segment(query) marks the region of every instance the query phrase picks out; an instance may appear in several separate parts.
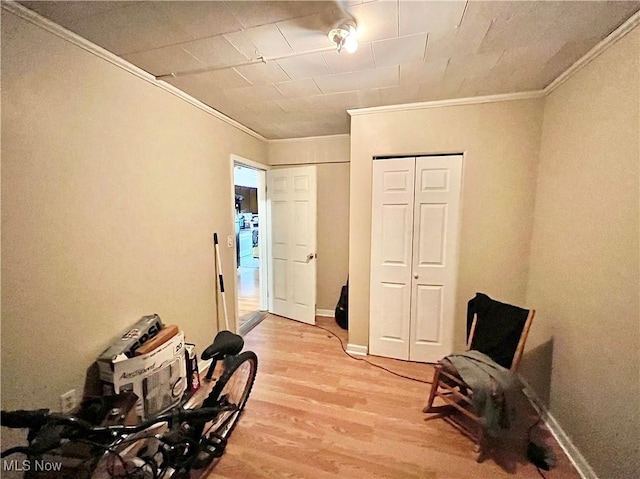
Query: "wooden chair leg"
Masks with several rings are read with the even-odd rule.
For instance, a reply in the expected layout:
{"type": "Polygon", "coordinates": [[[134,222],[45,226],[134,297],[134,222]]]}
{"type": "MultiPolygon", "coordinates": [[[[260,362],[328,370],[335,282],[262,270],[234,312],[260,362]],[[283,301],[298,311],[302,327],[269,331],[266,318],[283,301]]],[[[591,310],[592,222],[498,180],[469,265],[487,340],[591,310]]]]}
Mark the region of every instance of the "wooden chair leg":
{"type": "Polygon", "coordinates": [[[474,447],[474,451],[476,458],[476,462],[480,463],[484,461],[486,457],[486,442],[485,438],[484,429],[481,425],[478,425],[478,434],[476,439],[476,443],[474,447]]]}
{"type": "Polygon", "coordinates": [[[423,410],[424,413],[428,413],[433,411],[433,404],[439,384],[441,368],[439,365],[436,365],[434,369],[434,375],[429,396],[427,404],[423,410]]]}

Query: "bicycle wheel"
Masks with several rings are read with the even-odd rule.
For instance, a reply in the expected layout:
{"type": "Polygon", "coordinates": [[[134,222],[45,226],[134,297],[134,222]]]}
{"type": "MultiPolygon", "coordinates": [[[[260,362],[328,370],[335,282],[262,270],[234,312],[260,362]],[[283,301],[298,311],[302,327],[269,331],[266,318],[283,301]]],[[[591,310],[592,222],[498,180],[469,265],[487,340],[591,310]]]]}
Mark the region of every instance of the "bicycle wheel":
{"type": "Polygon", "coordinates": [[[245,406],[254,383],[257,371],[257,355],[251,351],[245,351],[232,358],[209,395],[201,407],[232,406],[231,410],[221,412],[202,434],[210,433],[225,441],[233,430],[245,406]]]}
{"type": "Polygon", "coordinates": [[[165,458],[161,452],[162,446],[161,437],[168,429],[168,425],[165,421],[154,425],[143,431],[121,437],[108,447],[91,475],[91,479],[156,479],[162,476],[165,466],[164,462],[165,458]]]}
{"type": "Polygon", "coordinates": [[[211,391],[200,407],[224,408],[204,424],[192,425],[191,432],[191,439],[198,443],[198,450],[190,463],[190,468],[197,469],[202,469],[209,466],[215,458],[220,457],[223,453],[229,436],[233,430],[246,404],[254,382],[257,370],[257,355],[250,351],[245,351],[236,356],[226,357],[224,370],[211,391]]]}

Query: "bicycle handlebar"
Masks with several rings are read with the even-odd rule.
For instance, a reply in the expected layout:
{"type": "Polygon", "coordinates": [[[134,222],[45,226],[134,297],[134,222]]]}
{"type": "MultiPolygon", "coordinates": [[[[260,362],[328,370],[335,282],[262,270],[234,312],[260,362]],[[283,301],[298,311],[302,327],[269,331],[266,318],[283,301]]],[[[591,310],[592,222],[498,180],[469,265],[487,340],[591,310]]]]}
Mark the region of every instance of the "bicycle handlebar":
{"type": "Polygon", "coordinates": [[[0,424],[5,427],[14,428],[25,428],[34,429],[39,428],[48,422],[50,414],[49,409],[40,409],[38,410],[27,410],[5,411],[0,411],[0,424]]]}
{"type": "Polygon", "coordinates": [[[171,424],[176,421],[180,422],[206,420],[218,413],[227,410],[233,410],[234,406],[226,407],[217,406],[194,409],[175,408],[167,412],[144,421],[137,425],[121,425],[99,426],[94,425],[73,415],[67,414],[50,413],[49,409],[5,411],[0,411],[0,425],[4,427],[27,429],[38,429],[47,424],[64,424],[75,427],[90,433],[111,432],[132,433],[139,432],[159,422],[167,422],[171,424]]]}

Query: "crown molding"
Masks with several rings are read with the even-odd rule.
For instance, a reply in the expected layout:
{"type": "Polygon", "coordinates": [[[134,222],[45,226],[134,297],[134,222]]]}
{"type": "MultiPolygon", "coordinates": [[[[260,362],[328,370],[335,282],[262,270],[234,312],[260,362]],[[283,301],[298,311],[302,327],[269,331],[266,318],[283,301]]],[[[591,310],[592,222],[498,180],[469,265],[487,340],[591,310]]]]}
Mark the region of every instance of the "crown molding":
{"type": "Polygon", "coordinates": [[[625,22],[610,34],[561,74],[551,83],[542,90],[509,94],[503,94],[486,96],[423,102],[400,105],[395,105],[346,110],[351,116],[362,115],[373,113],[406,111],[442,107],[519,100],[530,98],[542,98],[547,96],[581,69],[601,54],[607,49],[616,43],[640,24],[640,11],[638,11],[625,22]]]}
{"type": "MultiPolygon", "coordinates": [[[[1,8],[81,48],[153,85],[166,91],[212,116],[263,142],[272,143],[311,141],[327,138],[350,137],[350,134],[346,134],[284,139],[268,139],[256,132],[180,90],[172,85],[161,80],[121,58],[23,6],[12,0],[2,0],[1,8]]],[[[546,97],[577,72],[621,39],[640,24],[640,10],[573,64],[542,90],[514,93],[423,102],[346,110],[350,116],[364,115],[374,113],[407,111],[443,107],[469,105],[519,100],[546,97]]]]}
{"type": "Polygon", "coordinates": [[[407,111],[443,107],[469,105],[509,101],[514,101],[535,98],[542,98],[545,93],[541,90],[534,91],[484,96],[463,98],[442,100],[405,104],[374,107],[346,110],[351,116],[364,115],[374,113],[407,111]]]}
{"type": "Polygon", "coordinates": [[[551,93],[572,76],[600,55],[607,49],[616,43],[640,24],[640,11],[638,11],[625,22],[595,46],[588,52],[573,64],[546,87],[542,90],[545,96],[551,93]]]}
{"type": "Polygon", "coordinates": [[[122,58],[51,21],[12,0],[2,0],[1,8],[47,31],[72,44],[114,65],[143,80],[177,97],[216,118],[263,142],[267,142],[266,138],[254,131],[194,98],[170,84],[158,79],[154,76],[130,63],[122,58]]]}
{"type": "Polygon", "coordinates": [[[276,139],[271,139],[267,140],[268,144],[303,142],[308,142],[329,139],[337,139],[344,138],[349,139],[351,134],[336,134],[334,135],[327,135],[307,137],[296,138],[276,139]]]}

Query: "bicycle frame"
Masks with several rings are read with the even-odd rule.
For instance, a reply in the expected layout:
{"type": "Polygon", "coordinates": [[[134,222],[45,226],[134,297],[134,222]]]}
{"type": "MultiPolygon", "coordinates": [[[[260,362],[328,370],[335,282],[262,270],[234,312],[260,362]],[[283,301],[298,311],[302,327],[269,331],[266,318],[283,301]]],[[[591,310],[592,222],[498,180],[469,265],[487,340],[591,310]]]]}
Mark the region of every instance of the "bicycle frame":
{"type": "MultiPolygon", "coordinates": [[[[139,477],[163,479],[189,477],[190,470],[209,466],[215,458],[221,456],[226,446],[227,439],[245,405],[255,378],[258,358],[251,352],[240,353],[244,343],[241,337],[224,330],[216,336],[213,344],[203,352],[202,358],[212,361],[201,389],[178,405],[166,412],[135,425],[112,424],[108,425],[97,425],[77,415],[51,413],[47,410],[2,412],[2,426],[29,429],[28,446],[10,448],[1,454],[0,459],[16,453],[26,454],[28,464],[37,461],[70,443],[84,445],[87,450],[87,457],[79,461],[88,478],[139,477]],[[227,391],[227,384],[237,373],[243,379],[241,394],[237,396],[233,385],[227,391]],[[211,380],[216,364],[220,359],[224,366],[219,378],[211,380]],[[229,402],[230,395],[236,403],[229,402]],[[232,414],[219,416],[227,411],[232,414]]],[[[25,472],[25,477],[41,477],[31,475],[25,472]]],[[[68,477],[80,477],[75,472],[68,477]]],[[[118,410],[118,417],[124,418],[118,410]]]]}
{"type": "MultiPolygon", "coordinates": [[[[166,465],[160,464],[165,470],[179,462],[189,465],[190,456],[198,453],[197,449],[188,449],[180,446],[196,439],[180,434],[180,428],[187,424],[196,424],[209,421],[222,412],[235,410],[234,406],[221,406],[192,409],[188,409],[178,406],[165,413],[133,426],[122,425],[97,426],[72,415],[50,413],[46,410],[3,412],[2,419],[3,426],[29,428],[30,446],[14,447],[2,452],[1,458],[18,453],[26,454],[27,460],[21,462],[21,468],[26,472],[37,472],[37,463],[54,462],[53,460],[43,461],[44,457],[70,441],[89,443],[94,447],[95,454],[81,462],[95,462],[95,470],[90,473],[93,478],[128,477],[124,471],[113,470],[109,471],[108,458],[112,457],[115,462],[126,462],[121,458],[130,454],[136,442],[152,438],[158,442],[159,448],[167,447],[167,451],[179,451],[182,455],[164,456],[166,465]],[[102,462],[104,470],[98,470],[102,462]]],[[[150,477],[168,477],[165,471],[160,475],[150,477]]],[[[225,444],[221,444],[223,450],[225,444]]]]}

